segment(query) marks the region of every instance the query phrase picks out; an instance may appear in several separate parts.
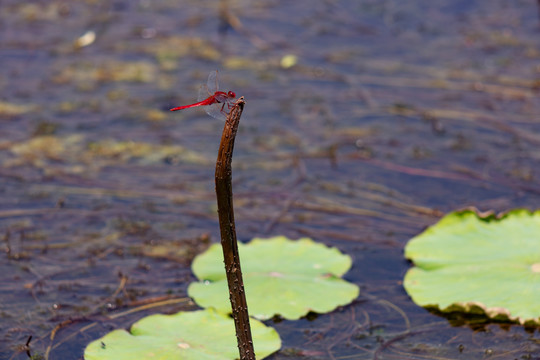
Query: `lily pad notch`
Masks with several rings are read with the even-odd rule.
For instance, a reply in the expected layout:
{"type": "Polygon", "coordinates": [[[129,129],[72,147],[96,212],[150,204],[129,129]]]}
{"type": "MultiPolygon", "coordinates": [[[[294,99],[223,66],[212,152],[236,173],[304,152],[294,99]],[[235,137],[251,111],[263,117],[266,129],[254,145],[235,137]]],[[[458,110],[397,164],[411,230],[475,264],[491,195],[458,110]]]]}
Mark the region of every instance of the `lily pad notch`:
{"type": "MultiPolygon", "coordinates": [[[[266,239],[256,238],[247,244],[239,243],[239,251],[242,258],[243,273],[245,280],[247,297],[252,317],[262,321],[277,316],[290,320],[297,320],[310,312],[327,313],[352,302],[359,294],[359,287],[341,278],[352,266],[351,256],[342,253],[336,248],[332,248],[308,238],[292,240],[281,235],[266,239]]],[[[202,308],[211,307],[223,312],[230,312],[230,307],[227,297],[227,283],[220,264],[221,253],[220,244],[214,244],[206,251],[195,258],[192,265],[192,271],[199,280],[189,285],[187,294],[202,308]]]]}
{"type": "Polygon", "coordinates": [[[404,287],[416,304],[444,312],[460,311],[484,315],[496,321],[512,321],[527,326],[540,326],[540,210],[515,209],[498,216],[492,213],[483,214],[474,209],[468,209],[451,213],[443,217],[439,222],[409,241],[405,248],[405,256],[416,265],[405,274],[404,287]]]}

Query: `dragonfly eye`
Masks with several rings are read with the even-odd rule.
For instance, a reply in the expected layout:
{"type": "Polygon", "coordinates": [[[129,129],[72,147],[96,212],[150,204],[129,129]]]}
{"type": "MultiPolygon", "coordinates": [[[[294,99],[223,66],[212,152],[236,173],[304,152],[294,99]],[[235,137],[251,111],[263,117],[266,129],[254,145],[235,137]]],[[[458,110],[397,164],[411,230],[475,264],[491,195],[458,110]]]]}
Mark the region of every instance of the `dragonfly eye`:
{"type": "Polygon", "coordinates": [[[231,91],[228,91],[228,97],[235,98],[236,96],[235,92],[231,91]]]}

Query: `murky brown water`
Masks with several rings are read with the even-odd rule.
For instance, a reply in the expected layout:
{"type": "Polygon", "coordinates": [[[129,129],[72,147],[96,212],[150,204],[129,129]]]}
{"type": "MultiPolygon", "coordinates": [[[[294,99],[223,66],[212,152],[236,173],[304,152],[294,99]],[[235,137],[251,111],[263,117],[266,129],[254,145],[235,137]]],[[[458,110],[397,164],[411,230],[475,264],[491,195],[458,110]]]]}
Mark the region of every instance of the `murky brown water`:
{"type": "Polygon", "coordinates": [[[220,69],[222,87],[246,97],[247,103],[237,139],[233,167],[238,238],[283,234],[293,238],[305,236],[336,246],[354,257],[354,267],[345,277],[363,288],[358,301],[342,310],[308,320],[268,323],[278,329],[284,341],[283,350],[271,358],[372,359],[531,359],[540,357],[540,332],[512,325],[482,324],[483,319],[444,319],[415,306],[402,289],[401,280],[409,265],[402,259],[403,244],[445,212],[468,206],[498,211],[516,207],[539,207],[540,120],[540,27],[537,3],[531,0],[454,1],[293,1],[223,2],[211,1],[47,1],[25,2],[6,0],[0,4],[0,247],[0,359],[27,359],[23,346],[31,334],[31,352],[52,359],[78,359],[86,343],[114,328],[125,327],[145,314],[194,308],[184,300],[188,283],[193,280],[189,267],[191,258],[219,237],[213,185],[214,163],[222,125],[197,108],[171,114],[166,109],[196,100],[198,87],[212,70],[220,69]],[[130,314],[122,313],[148,302],[155,307],[130,314]],[[175,253],[155,257],[161,245],[175,253]],[[296,55],[296,65],[287,68],[287,55],[296,55]],[[173,303],[156,306],[169,296],[173,303]]]}

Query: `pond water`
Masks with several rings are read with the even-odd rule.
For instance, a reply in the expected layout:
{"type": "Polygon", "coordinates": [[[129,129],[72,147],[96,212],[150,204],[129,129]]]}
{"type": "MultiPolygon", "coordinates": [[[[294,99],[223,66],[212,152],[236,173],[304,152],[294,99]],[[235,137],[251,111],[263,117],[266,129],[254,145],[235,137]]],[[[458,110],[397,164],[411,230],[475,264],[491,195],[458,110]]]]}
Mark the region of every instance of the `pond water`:
{"type": "Polygon", "coordinates": [[[126,327],[146,314],[196,308],[186,300],[186,286],[195,279],[188,268],[192,257],[219,239],[214,190],[214,163],[223,124],[196,108],[170,113],[167,109],[196,101],[198,89],[210,72],[219,68],[222,87],[246,98],[247,103],[236,142],[233,179],[238,239],[284,235],[293,238],[307,236],[338,248],[354,257],[354,266],[344,277],[362,287],[359,299],[341,310],[296,321],[268,321],[281,335],[284,347],[271,359],[540,359],[540,331],[468,317],[442,317],[414,305],[400,284],[410,264],[402,258],[405,243],[450,210],[471,206],[498,212],[517,207],[537,208],[540,200],[540,99],[540,25],[537,1],[529,0],[422,0],[232,1],[4,1],[0,13],[0,241],[0,359],[28,359],[24,345],[31,334],[30,353],[50,359],[80,359],[86,343],[115,328],[126,327]],[[158,257],[155,250],[164,247],[171,251],[158,257]]]}

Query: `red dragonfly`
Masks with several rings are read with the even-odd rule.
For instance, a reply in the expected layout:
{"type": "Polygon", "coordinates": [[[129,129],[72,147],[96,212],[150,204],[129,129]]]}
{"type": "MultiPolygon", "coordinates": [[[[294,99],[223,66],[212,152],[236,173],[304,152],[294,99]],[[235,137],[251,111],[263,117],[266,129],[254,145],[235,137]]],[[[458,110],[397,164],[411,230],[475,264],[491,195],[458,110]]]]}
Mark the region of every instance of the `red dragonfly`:
{"type": "Polygon", "coordinates": [[[225,120],[235,101],[236,95],[233,91],[224,92],[222,91],[218,91],[218,71],[210,72],[210,74],[206,85],[202,85],[199,92],[198,102],[192,104],[176,107],[169,110],[171,111],[175,111],[198,106],[203,106],[208,115],[220,120],[225,120]]]}

